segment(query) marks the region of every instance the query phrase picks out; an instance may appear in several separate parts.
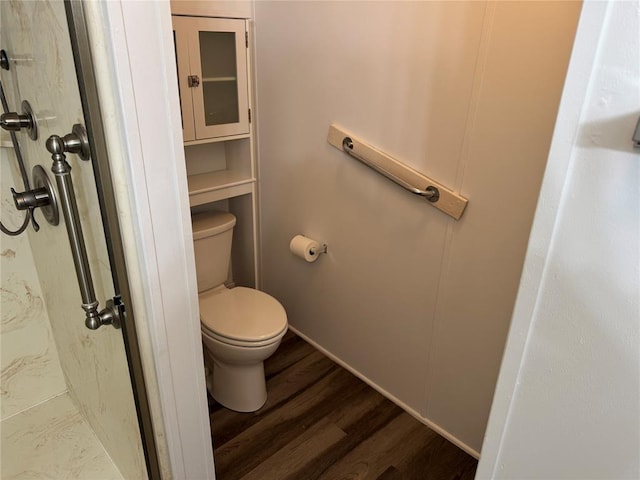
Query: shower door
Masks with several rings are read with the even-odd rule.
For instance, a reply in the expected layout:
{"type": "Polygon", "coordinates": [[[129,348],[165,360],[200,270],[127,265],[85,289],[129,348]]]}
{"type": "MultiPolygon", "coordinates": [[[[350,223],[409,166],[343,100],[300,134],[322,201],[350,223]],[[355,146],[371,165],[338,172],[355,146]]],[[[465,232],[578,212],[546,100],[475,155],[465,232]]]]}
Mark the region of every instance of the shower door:
{"type": "MultiPolygon", "coordinates": [[[[26,230],[42,294],[42,300],[49,318],[67,393],[125,479],[159,478],[154,440],[131,308],[114,198],[112,193],[104,140],[81,2],[43,1],[0,1],[1,46],[8,54],[9,70],[2,70],[2,82],[10,108],[19,111],[22,100],[28,100],[37,118],[38,138],[32,141],[25,131],[17,134],[29,174],[35,165],[42,165],[53,181],[52,157],[45,144],[51,135],[68,135],[76,123],[86,126],[91,146],[91,161],[84,161],[72,153],[67,153],[88,259],[99,309],[115,296],[124,300],[126,312],[120,329],[108,324],[92,331],[85,327],[85,314],[64,219],[56,226],[48,224],[37,210],[35,215],[40,225],[39,232],[30,227],[26,230]]],[[[8,206],[3,192],[3,211],[8,206]]],[[[22,185],[15,185],[16,190],[21,191],[22,185]]]]}

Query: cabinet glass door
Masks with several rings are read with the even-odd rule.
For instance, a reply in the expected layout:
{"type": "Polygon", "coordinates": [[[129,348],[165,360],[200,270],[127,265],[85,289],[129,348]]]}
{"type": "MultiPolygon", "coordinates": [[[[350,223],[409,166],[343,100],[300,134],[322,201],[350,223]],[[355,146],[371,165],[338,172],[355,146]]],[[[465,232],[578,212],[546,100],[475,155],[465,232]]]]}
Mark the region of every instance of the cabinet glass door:
{"type": "Polygon", "coordinates": [[[231,32],[207,32],[199,31],[200,58],[202,73],[202,85],[204,101],[205,125],[218,125],[239,122],[238,83],[236,61],[235,34],[231,32]]]}
{"type": "Polygon", "coordinates": [[[201,139],[213,137],[245,134],[249,133],[248,93],[247,88],[247,49],[245,41],[245,20],[199,18],[194,20],[194,25],[189,44],[192,75],[196,75],[200,81],[193,89],[193,106],[195,122],[196,138],[201,139]]]}

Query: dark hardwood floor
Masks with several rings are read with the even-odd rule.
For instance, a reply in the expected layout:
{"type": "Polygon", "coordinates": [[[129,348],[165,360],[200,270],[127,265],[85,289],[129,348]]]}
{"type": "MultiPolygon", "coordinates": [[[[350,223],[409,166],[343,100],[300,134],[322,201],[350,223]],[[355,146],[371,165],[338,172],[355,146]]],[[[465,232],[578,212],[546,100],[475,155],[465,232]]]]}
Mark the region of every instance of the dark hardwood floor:
{"type": "Polygon", "coordinates": [[[373,480],[474,479],[476,460],[422,424],[353,375],[330,360],[290,331],[276,353],[265,362],[268,393],[267,403],[256,413],[238,413],[225,409],[209,397],[209,405],[217,480],[348,480],[369,479],[373,480]]]}

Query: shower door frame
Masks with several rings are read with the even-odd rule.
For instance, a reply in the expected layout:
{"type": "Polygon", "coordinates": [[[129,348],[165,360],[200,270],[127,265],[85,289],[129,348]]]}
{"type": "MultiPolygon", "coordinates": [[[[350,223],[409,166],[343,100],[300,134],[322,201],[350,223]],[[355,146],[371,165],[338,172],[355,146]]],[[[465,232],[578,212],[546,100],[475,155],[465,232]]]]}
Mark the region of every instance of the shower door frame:
{"type": "Polygon", "coordinates": [[[121,323],[121,327],[128,365],[147,471],[150,480],[161,480],[161,476],[156,442],[140,351],[121,233],[104,129],[90,44],[83,3],[77,0],[65,0],[65,7],[72,50],[87,133],[91,149],[91,157],[114,286],[116,294],[120,296],[125,307],[125,317],[121,323]]]}
{"type": "Polygon", "coordinates": [[[133,294],[138,317],[137,324],[145,361],[148,365],[147,386],[151,388],[150,405],[156,425],[156,441],[161,472],[169,478],[215,478],[215,472],[203,361],[195,266],[177,81],[175,74],[175,58],[169,2],[134,2],[115,0],[108,2],[83,2],[96,75],[108,145],[113,156],[110,160],[119,210],[124,213],[120,223],[130,281],[135,283],[133,294]]]}

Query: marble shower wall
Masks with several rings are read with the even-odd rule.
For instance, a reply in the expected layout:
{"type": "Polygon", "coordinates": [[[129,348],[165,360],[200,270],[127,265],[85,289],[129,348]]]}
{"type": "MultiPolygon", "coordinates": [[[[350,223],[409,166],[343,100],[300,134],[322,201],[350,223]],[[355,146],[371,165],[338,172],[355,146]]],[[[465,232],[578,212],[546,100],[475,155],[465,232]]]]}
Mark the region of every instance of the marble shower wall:
{"type": "MultiPolygon", "coordinates": [[[[66,231],[62,220],[60,225],[52,226],[43,221],[40,233],[29,232],[29,240],[42,291],[69,394],[124,477],[128,479],[143,479],[147,477],[135,406],[121,330],[106,326],[93,332],[85,328],[81,299],[66,231]]],[[[11,106],[20,105],[20,100],[28,100],[36,113],[40,135],[36,142],[29,140],[24,132],[20,134],[28,172],[38,163],[50,173],[51,157],[44,145],[51,134],[66,135],[75,123],[85,123],[81,105],[63,1],[0,1],[2,46],[13,60],[10,72],[2,71],[2,80],[11,106]]],[[[70,153],[66,158],[71,166],[73,182],[96,294],[101,307],[114,293],[92,166],[70,153]]]]}
{"type": "MultiPolygon", "coordinates": [[[[0,238],[0,270],[1,274],[0,293],[0,343],[1,347],[0,406],[2,420],[67,391],[43,298],[28,239],[25,233],[15,238],[2,234],[0,238]]],[[[15,210],[9,191],[12,186],[22,192],[22,181],[14,182],[12,170],[17,170],[13,148],[0,148],[0,172],[2,199],[2,220],[4,225],[14,231],[22,224],[24,214],[15,210]]],[[[15,178],[21,179],[18,173],[15,178]]]]}

